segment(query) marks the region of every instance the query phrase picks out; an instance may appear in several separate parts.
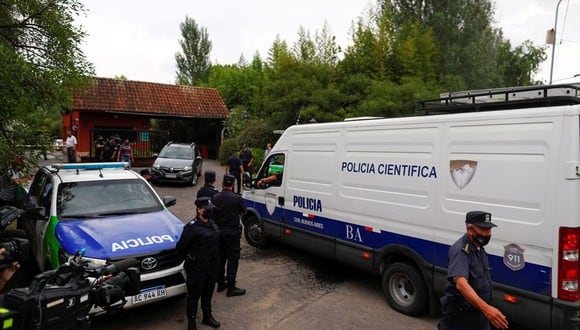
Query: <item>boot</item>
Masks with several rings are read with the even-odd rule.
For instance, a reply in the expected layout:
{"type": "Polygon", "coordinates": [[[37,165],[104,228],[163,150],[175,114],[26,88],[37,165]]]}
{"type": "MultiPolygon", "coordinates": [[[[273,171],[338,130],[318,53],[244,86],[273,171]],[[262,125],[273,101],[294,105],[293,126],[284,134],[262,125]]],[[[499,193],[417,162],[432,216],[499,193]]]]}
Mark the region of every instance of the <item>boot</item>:
{"type": "Polygon", "coordinates": [[[203,320],[202,318],[202,323],[209,326],[213,328],[219,328],[221,324],[213,318],[212,314],[210,313],[204,313],[203,320]]]}
{"type": "Polygon", "coordinates": [[[196,321],[196,317],[193,317],[188,319],[188,330],[197,330],[196,321]]]}
{"type": "Polygon", "coordinates": [[[228,287],[226,295],[227,297],[240,296],[245,295],[246,291],[247,290],[238,288],[233,284],[232,284],[228,286],[228,287]]]}
{"type": "Polygon", "coordinates": [[[222,292],[226,289],[226,285],[225,282],[218,282],[217,287],[217,292],[222,292]]]}

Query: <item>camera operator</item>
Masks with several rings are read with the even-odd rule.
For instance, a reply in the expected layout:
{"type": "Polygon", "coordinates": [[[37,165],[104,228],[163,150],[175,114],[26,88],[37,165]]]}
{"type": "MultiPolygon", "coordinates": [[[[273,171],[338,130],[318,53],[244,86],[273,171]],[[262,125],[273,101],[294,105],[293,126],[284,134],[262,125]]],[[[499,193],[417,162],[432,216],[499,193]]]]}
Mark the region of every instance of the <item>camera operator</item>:
{"type": "MultiPolygon", "coordinates": [[[[13,261],[11,264],[7,265],[4,269],[0,270],[0,292],[3,292],[6,284],[13,276],[18,269],[20,268],[20,264],[16,261],[13,261]]],[[[4,254],[5,250],[4,248],[0,248],[0,255],[4,254]]],[[[0,302],[1,304],[1,300],[0,298],[0,302]]]]}

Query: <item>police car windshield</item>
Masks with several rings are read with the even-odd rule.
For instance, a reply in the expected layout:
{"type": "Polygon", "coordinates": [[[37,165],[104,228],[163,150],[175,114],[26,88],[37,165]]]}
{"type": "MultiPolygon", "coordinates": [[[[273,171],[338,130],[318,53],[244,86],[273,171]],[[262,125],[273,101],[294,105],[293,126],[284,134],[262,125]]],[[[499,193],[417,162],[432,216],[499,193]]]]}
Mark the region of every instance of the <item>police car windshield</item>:
{"type": "Polygon", "coordinates": [[[137,179],[130,180],[116,180],[64,183],[59,186],[57,205],[57,210],[58,216],[61,220],[85,218],[96,218],[113,215],[130,214],[159,211],[163,209],[163,206],[150,187],[144,181],[137,179]]]}
{"type": "Polygon", "coordinates": [[[181,159],[193,159],[193,150],[191,147],[187,146],[183,147],[177,146],[168,146],[163,148],[159,155],[160,158],[181,159]]]}

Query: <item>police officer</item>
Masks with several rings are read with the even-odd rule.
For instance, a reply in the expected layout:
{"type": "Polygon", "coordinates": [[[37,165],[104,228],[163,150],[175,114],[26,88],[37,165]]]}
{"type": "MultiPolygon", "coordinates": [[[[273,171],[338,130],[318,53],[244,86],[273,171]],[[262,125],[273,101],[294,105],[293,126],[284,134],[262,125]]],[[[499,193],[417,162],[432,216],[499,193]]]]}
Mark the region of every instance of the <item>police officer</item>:
{"type": "Polygon", "coordinates": [[[204,172],[204,179],[205,183],[203,187],[201,187],[197,193],[197,198],[204,197],[208,197],[212,198],[218,191],[215,187],[214,185],[216,177],[216,175],[215,171],[214,171],[209,170],[204,172]]]}
{"type": "Polygon", "coordinates": [[[188,319],[188,330],[197,329],[196,324],[197,309],[198,301],[201,296],[201,308],[203,312],[203,316],[202,323],[214,328],[220,327],[220,323],[213,318],[212,314],[211,301],[215,287],[219,257],[218,251],[219,245],[219,230],[215,222],[211,219],[215,208],[209,197],[201,197],[195,201],[197,211],[197,215],[194,219],[184,226],[182,234],[177,244],[177,248],[180,254],[185,260],[184,268],[187,275],[187,285],[188,293],[186,303],[186,311],[188,319]]]}
{"type": "Polygon", "coordinates": [[[241,195],[241,180],[244,174],[244,168],[241,159],[238,157],[236,149],[232,149],[231,155],[226,161],[226,167],[225,172],[235,177],[237,182],[237,193],[241,195]]]}
{"type": "Polygon", "coordinates": [[[442,318],[438,325],[438,329],[442,330],[461,329],[490,329],[490,324],[499,329],[507,329],[508,321],[500,310],[490,305],[492,297],[492,288],[489,263],[484,246],[491,240],[491,228],[496,226],[491,220],[491,213],[479,211],[471,211],[466,214],[466,233],[450,247],[448,254],[449,262],[447,278],[447,287],[445,295],[441,298],[442,308],[442,318]]]}
{"type": "Polygon", "coordinates": [[[245,295],[246,290],[235,287],[241,247],[240,244],[242,229],[240,222],[240,215],[245,212],[245,207],[241,196],[233,192],[233,186],[236,179],[233,175],[225,174],[223,181],[223,190],[215,195],[212,199],[217,208],[215,216],[215,220],[220,230],[220,245],[219,249],[220,259],[217,277],[218,288],[217,291],[222,292],[227,288],[226,297],[245,295]],[[226,262],[227,264],[227,273],[226,270],[226,262]],[[224,276],[225,272],[228,275],[224,276]]]}

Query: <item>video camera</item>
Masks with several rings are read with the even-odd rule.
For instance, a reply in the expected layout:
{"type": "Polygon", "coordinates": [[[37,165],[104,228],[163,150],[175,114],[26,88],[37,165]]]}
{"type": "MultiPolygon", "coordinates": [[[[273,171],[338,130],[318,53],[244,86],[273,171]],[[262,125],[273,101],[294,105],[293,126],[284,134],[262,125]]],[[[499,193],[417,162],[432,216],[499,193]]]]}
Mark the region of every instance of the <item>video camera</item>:
{"type": "Polygon", "coordinates": [[[98,307],[108,312],[120,309],[126,303],[125,296],[136,295],[140,289],[140,274],[137,266],[137,260],[133,258],[126,259],[109,265],[93,267],[83,257],[85,250],[81,250],[66,263],[56,269],[37,274],[29,287],[13,289],[8,292],[4,298],[3,308],[8,309],[9,313],[0,313],[0,324],[12,324],[13,329],[87,329],[90,325],[90,313],[92,308],[98,307]]]}
{"type": "Polygon", "coordinates": [[[20,233],[16,230],[6,230],[7,227],[25,213],[23,210],[12,206],[2,206],[0,209],[0,248],[4,248],[4,252],[0,256],[0,271],[2,271],[11,265],[15,261],[22,263],[26,260],[29,253],[29,242],[27,239],[20,237],[16,237],[19,235],[23,236],[24,234],[20,233]]]}

